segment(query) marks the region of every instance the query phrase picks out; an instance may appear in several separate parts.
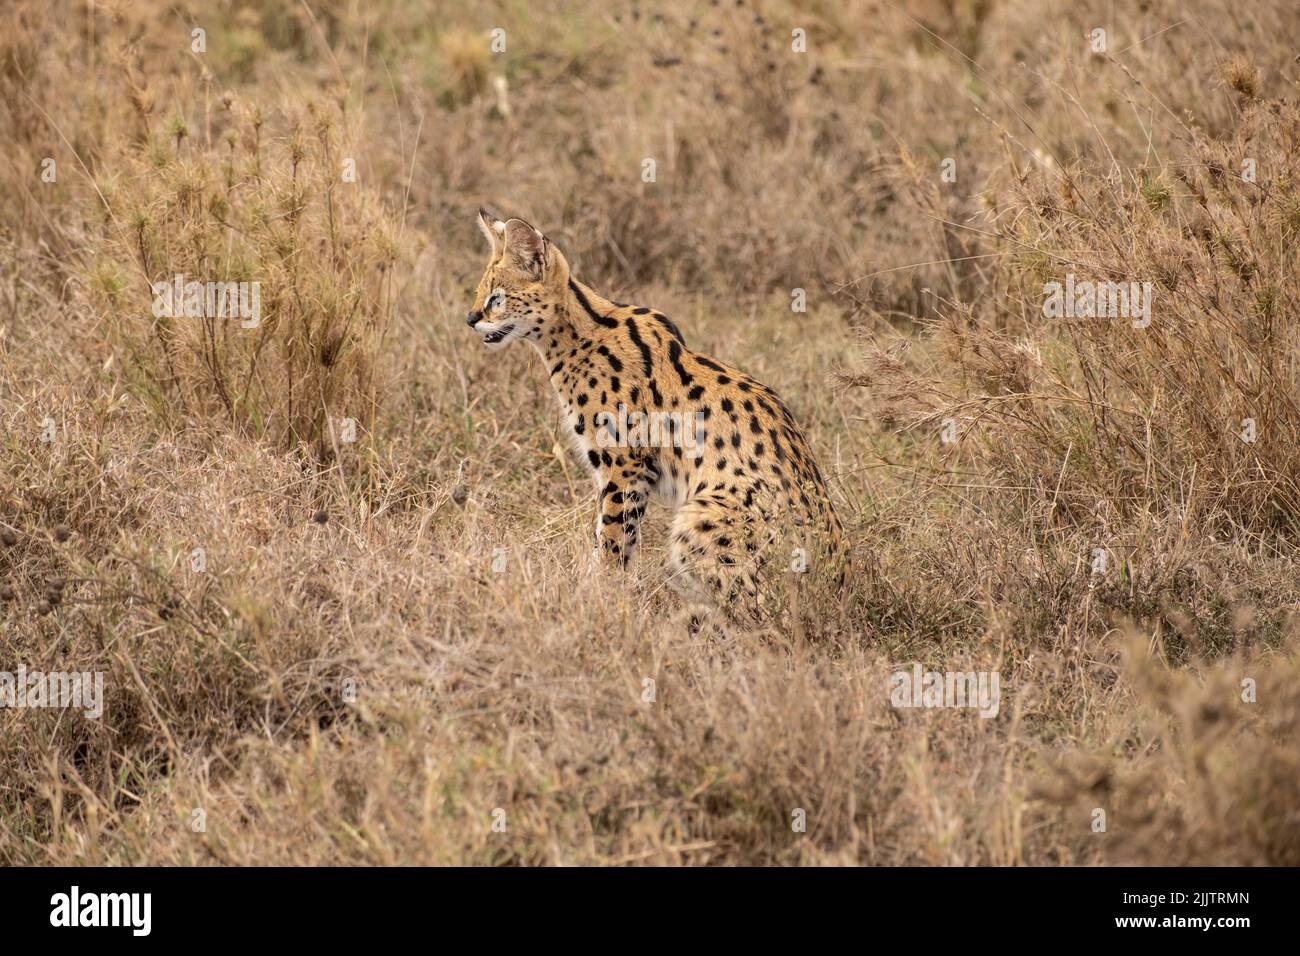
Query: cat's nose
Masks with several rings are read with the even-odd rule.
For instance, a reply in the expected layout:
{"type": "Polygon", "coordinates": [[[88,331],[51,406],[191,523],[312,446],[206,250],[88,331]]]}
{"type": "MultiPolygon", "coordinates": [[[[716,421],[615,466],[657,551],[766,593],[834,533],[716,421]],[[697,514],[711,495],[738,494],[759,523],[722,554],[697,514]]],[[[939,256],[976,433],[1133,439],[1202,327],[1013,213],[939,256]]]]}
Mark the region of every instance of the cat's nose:
{"type": "Polygon", "coordinates": [[[476,310],[472,310],[467,313],[466,320],[469,326],[474,327],[483,317],[482,311],[476,310]]]}

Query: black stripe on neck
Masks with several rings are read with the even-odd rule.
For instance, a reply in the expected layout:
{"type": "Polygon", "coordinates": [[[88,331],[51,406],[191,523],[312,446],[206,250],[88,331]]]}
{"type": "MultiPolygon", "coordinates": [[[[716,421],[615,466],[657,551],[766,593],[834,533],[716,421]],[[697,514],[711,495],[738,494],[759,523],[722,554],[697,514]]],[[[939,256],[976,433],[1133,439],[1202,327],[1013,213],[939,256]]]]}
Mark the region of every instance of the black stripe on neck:
{"type": "Polygon", "coordinates": [[[617,320],[597,313],[585,295],[571,277],[568,282],[568,287],[575,296],[582,307],[593,321],[607,328],[618,328],[617,320]]]}

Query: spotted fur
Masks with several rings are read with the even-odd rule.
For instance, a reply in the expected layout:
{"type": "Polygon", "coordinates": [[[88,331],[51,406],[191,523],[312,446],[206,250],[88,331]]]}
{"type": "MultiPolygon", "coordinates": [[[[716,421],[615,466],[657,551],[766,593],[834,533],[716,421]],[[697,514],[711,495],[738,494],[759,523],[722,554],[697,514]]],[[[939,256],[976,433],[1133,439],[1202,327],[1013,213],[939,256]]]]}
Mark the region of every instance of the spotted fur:
{"type": "Polygon", "coordinates": [[[762,617],[764,575],[819,561],[845,571],[841,526],[830,503],[823,476],[803,435],[785,404],[771,389],[733,367],[689,348],[678,326],[657,310],[611,302],[572,276],[564,256],[542,233],[520,219],[499,220],[480,210],[480,224],[493,249],[466,321],[491,349],[521,338],[531,342],[543,358],[575,443],[594,478],[598,496],[596,539],[598,552],[613,563],[626,565],[639,544],[641,520],[652,497],[676,510],[670,532],[670,560],[686,586],[748,621],[762,617]],[[656,442],[625,440],[610,423],[625,419],[664,421],[656,442]]]}

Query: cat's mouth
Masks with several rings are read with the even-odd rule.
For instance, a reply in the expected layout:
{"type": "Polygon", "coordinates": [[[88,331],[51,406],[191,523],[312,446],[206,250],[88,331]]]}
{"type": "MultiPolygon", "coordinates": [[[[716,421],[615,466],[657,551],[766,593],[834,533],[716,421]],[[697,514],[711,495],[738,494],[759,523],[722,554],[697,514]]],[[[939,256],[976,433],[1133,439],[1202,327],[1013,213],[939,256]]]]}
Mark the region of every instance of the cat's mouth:
{"type": "Polygon", "coordinates": [[[508,336],[513,332],[515,326],[512,324],[499,329],[495,329],[484,334],[482,342],[486,345],[496,345],[501,343],[508,336]]]}

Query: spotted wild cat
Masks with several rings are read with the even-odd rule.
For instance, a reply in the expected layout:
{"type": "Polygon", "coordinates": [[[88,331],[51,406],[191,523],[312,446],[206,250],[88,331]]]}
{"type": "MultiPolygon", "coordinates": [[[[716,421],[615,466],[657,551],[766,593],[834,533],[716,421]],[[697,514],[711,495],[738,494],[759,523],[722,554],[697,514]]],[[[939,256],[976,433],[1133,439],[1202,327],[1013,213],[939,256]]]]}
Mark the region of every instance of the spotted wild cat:
{"type": "Polygon", "coordinates": [[[521,219],[498,220],[480,209],[479,222],[491,246],[491,259],[480,281],[467,322],[489,348],[500,349],[517,340],[529,340],[542,357],[578,449],[591,470],[598,492],[596,550],[619,565],[628,563],[639,541],[641,520],[652,496],[675,510],[670,531],[670,560],[688,590],[723,606],[733,617],[748,621],[762,620],[766,576],[817,561],[844,571],[847,565],[841,527],[829,500],[823,476],[800,429],[781,399],[769,388],[735,368],[689,348],[677,326],[657,310],[612,303],[572,276],[566,258],[542,233],[521,219]]]}

